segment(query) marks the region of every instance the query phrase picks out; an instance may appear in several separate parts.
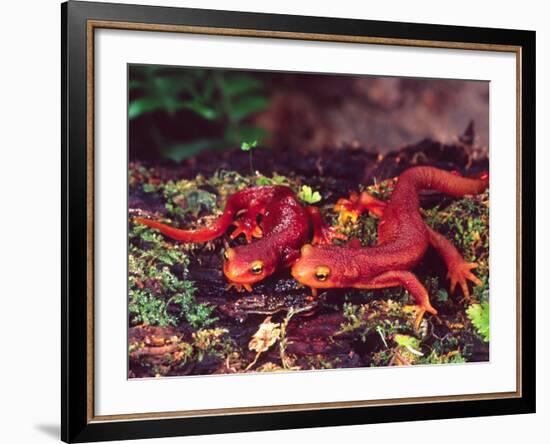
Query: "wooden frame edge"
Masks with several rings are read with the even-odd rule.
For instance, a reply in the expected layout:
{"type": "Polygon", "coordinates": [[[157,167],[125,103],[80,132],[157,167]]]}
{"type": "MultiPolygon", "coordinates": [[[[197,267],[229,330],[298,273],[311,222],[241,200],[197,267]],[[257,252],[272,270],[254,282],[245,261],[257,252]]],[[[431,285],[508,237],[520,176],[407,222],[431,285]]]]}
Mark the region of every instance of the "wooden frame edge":
{"type": "MultiPolygon", "coordinates": [[[[352,408],[411,404],[419,402],[433,403],[479,400],[520,398],[522,394],[521,359],[521,236],[517,238],[518,247],[516,260],[518,276],[517,282],[518,290],[516,294],[518,304],[516,329],[517,333],[516,348],[516,391],[487,394],[402,398],[387,400],[371,400],[248,407],[124,414],[95,416],[94,411],[94,400],[93,289],[93,248],[93,195],[94,173],[93,167],[94,147],[94,29],[115,29],[156,32],[190,33],[195,34],[286,39],[384,45],[505,52],[515,53],[516,59],[516,157],[521,160],[521,46],[405,39],[285,32],[179,25],[167,25],[101,20],[87,20],[87,132],[88,140],[87,147],[88,169],[87,181],[88,185],[88,220],[89,270],[88,293],[87,302],[89,319],[88,326],[88,380],[87,419],[88,423],[128,420],[233,415],[246,413],[250,414],[343,408],[352,408]]],[[[517,229],[521,231],[521,163],[517,162],[517,229]]]]}
{"type": "Polygon", "coordinates": [[[398,46],[451,49],[459,49],[500,52],[517,52],[522,48],[517,45],[510,45],[444,41],[377,37],[346,35],[277,31],[201,26],[154,24],[134,22],[99,20],[90,19],[87,25],[93,29],[97,28],[155,32],[163,32],[242,37],[271,38],[282,39],[345,43],[372,44],[389,46],[393,45],[398,46]]]}
{"type": "Polygon", "coordinates": [[[68,443],[115,439],[124,439],[296,428],[483,416],[534,412],[536,399],[534,270],[529,258],[536,248],[534,229],[535,199],[535,177],[530,172],[535,162],[535,36],[534,31],[524,31],[442,25],[315,17],[85,2],[71,0],[61,5],[61,30],[62,186],[62,269],[61,438],[68,443]],[[94,27],[148,31],[309,40],[505,52],[516,52],[516,120],[517,124],[516,143],[518,192],[516,196],[517,214],[517,288],[518,306],[516,322],[516,370],[517,390],[513,392],[438,397],[428,404],[425,397],[406,399],[296,405],[262,406],[252,413],[249,407],[238,409],[220,409],[94,416],[94,354],[93,295],[93,185],[94,181],[93,160],[93,89],[93,48],[86,42],[93,41],[94,27]],[[523,119],[523,112],[529,112],[529,119],[523,119]],[[382,37],[365,37],[369,34],[382,37]]]}

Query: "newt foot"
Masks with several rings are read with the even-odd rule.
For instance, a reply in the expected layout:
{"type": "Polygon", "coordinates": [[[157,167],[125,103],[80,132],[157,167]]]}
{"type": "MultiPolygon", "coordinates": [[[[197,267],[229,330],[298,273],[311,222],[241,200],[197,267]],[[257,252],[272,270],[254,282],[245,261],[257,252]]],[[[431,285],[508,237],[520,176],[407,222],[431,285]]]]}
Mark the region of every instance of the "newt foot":
{"type": "Polygon", "coordinates": [[[344,240],[348,239],[346,235],[337,231],[337,227],[323,225],[323,226],[319,227],[317,232],[314,235],[312,239],[312,244],[331,244],[334,239],[344,240]]]}
{"type": "Polygon", "coordinates": [[[482,281],[471,272],[471,270],[476,268],[479,265],[476,263],[469,263],[464,261],[452,267],[449,271],[447,276],[450,280],[450,293],[453,294],[458,284],[462,290],[464,300],[468,301],[471,300],[471,296],[469,290],[467,281],[470,281],[477,285],[482,285],[482,281]]]}
{"type": "Polygon", "coordinates": [[[355,192],[351,192],[348,199],[344,198],[339,199],[334,206],[334,211],[339,213],[338,221],[340,225],[345,225],[349,221],[355,224],[362,212],[358,204],[359,202],[359,195],[355,192]]]}
{"type": "Polygon", "coordinates": [[[339,223],[343,226],[347,221],[351,221],[353,224],[357,223],[359,217],[366,211],[377,217],[382,217],[384,213],[387,203],[376,198],[365,191],[360,194],[359,193],[351,191],[348,199],[342,198],[337,201],[333,210],[339,213],[339,223]]]}
{"type": "Polygon", "coordinates": [[[238,292],[240,293],[246,290],[246,291],[251,292],[253,291],[253,288],[251,284],[240,284],[235,282],[231,282],[226,285],[225,290],[228,291],[232,288],[233,288],[238,292]]]}
{"type": "Polygon", "coordinates": [[[417,333],[421,331],[421,325],[423,320],[426,313],[430,313],[432,316],[437,317],[437,310],[430,306],[428,307],[422,307],[418,306],[414,323],[414,329],[417,333]]]}
{"type": "Polygon", "coordinates": [[[249,220],[239,220],[232,222],[236,227],[234,231],[231,233],[230,238],[234,240],[236,238],[243,233],[247,241],[247,243],[251,243],[253,238],[261,238],[263,233],[261,229],[257,223],[249,220]]]}
{"type": "Polygon", "coordinates": [[[311,295],[306,298],[307,301],[310,302],[316,299],[318,295],[318,291],[317,288],[313,287],[311,287],[311,295]]]}

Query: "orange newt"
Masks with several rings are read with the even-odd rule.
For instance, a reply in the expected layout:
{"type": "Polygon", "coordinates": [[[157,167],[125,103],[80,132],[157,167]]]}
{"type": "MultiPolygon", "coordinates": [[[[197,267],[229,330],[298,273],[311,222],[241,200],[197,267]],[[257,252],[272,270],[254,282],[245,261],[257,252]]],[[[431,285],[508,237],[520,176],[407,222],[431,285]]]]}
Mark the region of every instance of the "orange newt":
{"type": "Polygon", "coordinates": [[[301,257],[292,266],[291,273],[299,282],[311,288],[315,296],[317,289],[337,288],[381,289],[389,287],[402,286],[413,296],[419,309],[415,325],[418,328],[425,312],[436,315],[438,311],[431,305],[427,290],[411,271],[421,260],[430,244],[439,252],[446,264],[453,292],[458,282],[465,298],[469,298],[468,280],[480,285],[481,281],[470,271],[478,265],[466,262],[456,248],[443,236],[429,228],[421,217],[419,210],[419,191],[423,189],[433,189],[455,197],[482,193],[488,186],[488,174],[484,173],[480,178],[466,178],[432,167],[413,167],[402,173],[399,178],[389,201],[383,202],[364,192],[360,195],[352,195],[351,200],[341,199],[334,208],[355,220],[361,212],[368,210],[381,218],[378,227],[378,242],[376,246],[362,247],[358,238],[343,246],[331,245],[304,245],[301,250],[301,257]]]}
{"type": "Polygon", "coordinates": [[[191,230],[178,229],[156,221],[140,218],[135,219],[135,222],[157,229],[162,233],[175,240],[196,243],[209,241],[222,236],[231,224],[237,227],[231,234],[232,240],[241,234],[246,237],[248,244],[226,249],[224,253],[224,273],[230,284],[240,291],[244,288],[252,292],[252,284],[262,280],[280,268],[290,266],[299,256],[300,248],[310,240],[310,233],[313,233],[311,240],[313,244],[329,242],[336,237],[343,238],[331,228],[324,225],[317,207],[303,207],[289,186],[261,186],[249,188],[235,193],[229,197],[222,215],[207,227],[191,230]],[[253,242],[252,238],[260,238],[253,242]]]}

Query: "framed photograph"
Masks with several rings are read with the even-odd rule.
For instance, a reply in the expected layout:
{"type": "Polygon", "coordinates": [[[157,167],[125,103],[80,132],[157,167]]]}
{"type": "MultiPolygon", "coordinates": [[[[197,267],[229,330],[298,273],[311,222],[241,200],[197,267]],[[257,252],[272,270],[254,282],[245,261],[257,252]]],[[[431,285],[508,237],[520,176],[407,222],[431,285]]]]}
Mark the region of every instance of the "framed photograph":
{"type": "Polygon", "coordinates": [[[525,31],[69,1],[62,5],[62,254],[62,440],[78,442],[526,413],[535,412],[535,32],[525,31]]]}

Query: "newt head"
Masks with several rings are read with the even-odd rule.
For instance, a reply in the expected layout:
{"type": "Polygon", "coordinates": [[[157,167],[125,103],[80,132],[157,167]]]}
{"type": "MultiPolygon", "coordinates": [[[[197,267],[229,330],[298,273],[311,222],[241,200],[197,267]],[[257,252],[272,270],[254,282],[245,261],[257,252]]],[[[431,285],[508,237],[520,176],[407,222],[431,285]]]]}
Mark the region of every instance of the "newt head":
{"type": "Polygon", "coordinates": [[[334,245],[318,245],[314,246],[307,244],[301,248],[301,256],[293,265],[291,269],[291,273],[294,278],[303,285],[311,287],[315,294],[316,289],[337,288],[343,288],[352,287],[359,276],[359,272],[356,266],[351,263],[349,250],[343,247],[334,245]]]}
{"type": "Polygon", "coordinates": [[[251,285],[264,279],[275,272],[277,265],[277,261],[269,251],[264,251],[258,248],[251,247],[258,244],[250,244],[226,249],[224,252],[224,264],[223,268],[226,278],[236,287],[242,286],[250,291],[251,285]]]}

